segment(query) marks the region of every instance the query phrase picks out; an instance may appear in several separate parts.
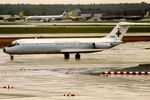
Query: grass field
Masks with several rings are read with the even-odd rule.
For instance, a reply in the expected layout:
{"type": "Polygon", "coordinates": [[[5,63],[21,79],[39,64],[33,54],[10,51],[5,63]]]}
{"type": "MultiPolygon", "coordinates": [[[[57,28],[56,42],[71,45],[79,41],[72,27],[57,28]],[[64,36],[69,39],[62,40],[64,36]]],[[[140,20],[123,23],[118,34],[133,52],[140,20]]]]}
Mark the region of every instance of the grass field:
{"type": "MultiPolygon", "coordinates": [[[[20,21],[22,22],[0,22],[0,34],[36,34],[47,33],[45,34],[51,33],[49,34],[56,33],[107,33],[111,31],[118,22],[114,21],[109,21],[91,22],[51,22],[47,23],[39,22],[24,22],[20,21]],[[81,23],[87,24],[85,25],[81,25],[81,23]],[[73,24],[74,23],[76,24],[73,24]],[[68,25],[69,24],[71,25],[68,25]]],[[[150,33],[150,26],[131,26],[128,31],[129,32],[135,33],[139,33],[143,32],[150,33]]],[[[140,23],[140,21],[136,21],[135,23],[140,23]]],[[[150,23],[148,22],[143,22],[146,23],[150,23]]]]}
{"type": "MultiPolygon", "coordinates": [[[[85,27],[81,26],[77,26],[79,27],[73,26],[75,27],[71,26],[73,27],[65,26],[59,26],[55,27],[0,27],[0,34],[31,34],[46,33],[51,33],[49,34],[56,33],[106,33],[110,32],[113,28],[115,26],[90,26],[92,27],[88,26],[89,27],[83,26],[85,27]]],[[[133,27],[129,28],[128,32],[138,33],[139,31],[140,33],[143,32],[150,33],[150,26],[131,26],[133,27]]]]}

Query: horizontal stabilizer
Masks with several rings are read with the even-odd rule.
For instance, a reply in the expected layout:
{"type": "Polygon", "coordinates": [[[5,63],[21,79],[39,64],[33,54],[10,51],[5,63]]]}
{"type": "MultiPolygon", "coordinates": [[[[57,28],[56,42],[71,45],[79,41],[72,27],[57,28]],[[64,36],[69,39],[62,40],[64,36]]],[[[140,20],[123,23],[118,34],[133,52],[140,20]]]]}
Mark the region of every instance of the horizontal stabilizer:
{"type": "Polygon", "coordinates": [[[103,51],[103,49],[63,49],[59,51],[62,53],[85,53],[98,52],[103,51]]]}

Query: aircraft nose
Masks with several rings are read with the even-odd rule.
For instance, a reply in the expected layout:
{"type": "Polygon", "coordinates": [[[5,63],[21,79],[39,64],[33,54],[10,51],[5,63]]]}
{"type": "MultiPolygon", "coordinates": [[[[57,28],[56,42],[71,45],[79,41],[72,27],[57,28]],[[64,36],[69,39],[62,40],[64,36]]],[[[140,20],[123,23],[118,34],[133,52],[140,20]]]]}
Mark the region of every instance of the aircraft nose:
{"type": "Polygon", "coordinates": [[[6,49],[4,47],[3,52],[5,52],[6,54],[6,49]]]}

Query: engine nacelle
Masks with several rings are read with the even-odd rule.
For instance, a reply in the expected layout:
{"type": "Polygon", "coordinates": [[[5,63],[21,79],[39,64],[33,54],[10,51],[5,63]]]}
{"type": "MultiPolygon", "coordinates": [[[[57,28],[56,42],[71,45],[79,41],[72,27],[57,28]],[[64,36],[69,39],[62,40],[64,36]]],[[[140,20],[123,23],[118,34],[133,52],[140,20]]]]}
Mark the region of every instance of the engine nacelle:
{"type": "Polygon", "coordinates": [[[93,46],[98,49],[107,49],[113,47],[114,45],[110,43],[93,43],[93,46]]]}

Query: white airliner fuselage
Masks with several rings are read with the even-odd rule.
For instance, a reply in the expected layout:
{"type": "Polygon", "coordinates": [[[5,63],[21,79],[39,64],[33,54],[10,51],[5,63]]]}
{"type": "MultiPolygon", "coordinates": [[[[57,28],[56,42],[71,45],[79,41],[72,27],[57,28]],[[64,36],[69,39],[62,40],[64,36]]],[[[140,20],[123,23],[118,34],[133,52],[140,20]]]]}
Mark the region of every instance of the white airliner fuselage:
{"type": "Polygon", "coordinates": [[[37,39],[39,38],[31,39],[20,39],[13,42],[12,43],[10,46],[4,48],[3,51],[6,53],[10,54],[10,58],[12,59],[14,58],[13,55],[18,54],[55,54],[60,53],[64,54],[65,59],[69,59],[69,54],[72,53],[76,53],[75,57],[76,59],[80,59],[80,53],[87,53],[103,51],[104,49],[108,49],[118,45],[123,42],[121,41],[124,35],[128,29],[130,25],[146,25],[148,24],[137,23],[119,22],[115,27],[108,35],[102,38],[65,38],[43,39],[37,39]]]}
{"type": "Polygon", "coordinates": [[[9,47],[6,47],[4,51],[7,53],[7,52],[11,54],[46,54],[63,53],[86,53],[90,52],[101,51],[103,49],[107,49],[117,45],[121,43],[121,41],[117,41],[112,38],[80,38],[81,39],[73,38],[69,38],[65,39],[62,38],[58,39],[22,39],[14,41],[9,47]]]}
{"type": "Polygon", "coordinates": [[[66,10],[65,10],[62,15],[47,15],[43,16],[45,15],[39,16],[29,16],[25,19],[28,20],[43,20],[43,21],[47,22],[51,20],[61,20],[63,17],[64,16],[66,15],[66,10]]]}

